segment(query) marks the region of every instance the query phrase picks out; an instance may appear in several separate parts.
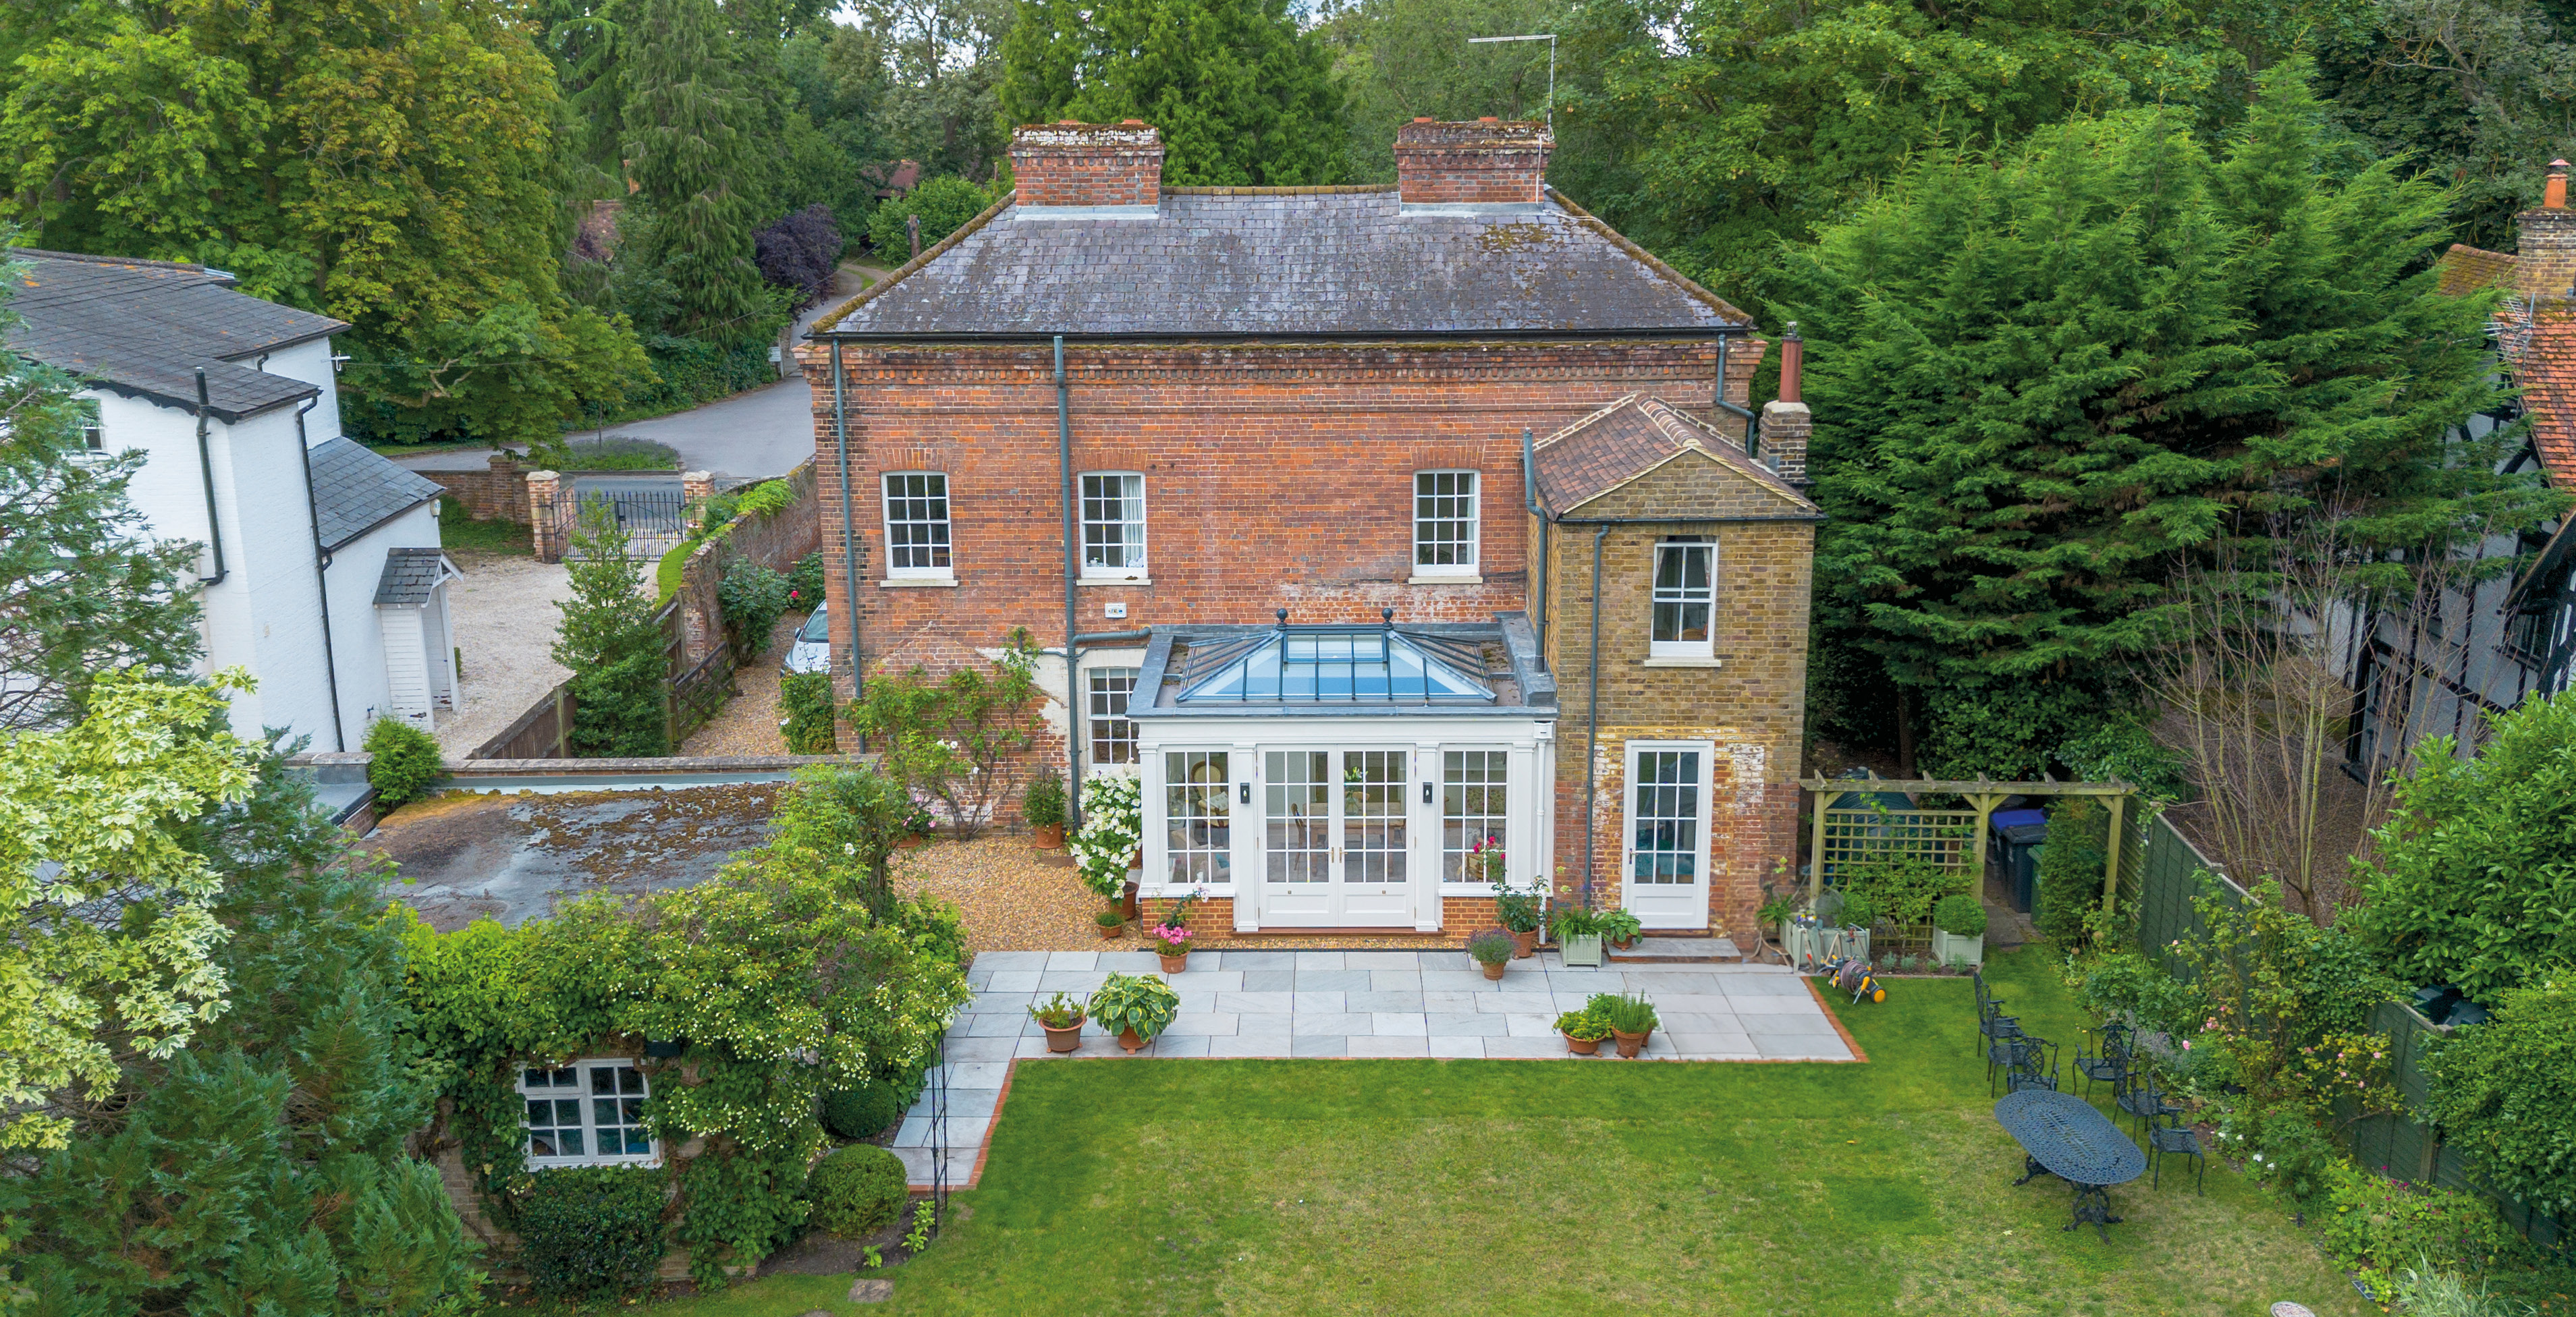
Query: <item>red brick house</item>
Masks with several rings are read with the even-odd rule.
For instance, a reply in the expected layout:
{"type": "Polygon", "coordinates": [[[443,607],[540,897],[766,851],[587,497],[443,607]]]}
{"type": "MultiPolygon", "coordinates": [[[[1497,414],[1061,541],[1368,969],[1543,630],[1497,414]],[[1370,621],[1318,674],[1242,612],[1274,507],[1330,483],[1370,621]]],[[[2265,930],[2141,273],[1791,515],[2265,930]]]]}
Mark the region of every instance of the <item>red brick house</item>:
{"type": "Polygon", "coordinates": [[[1743,314],[1630,243],[1541,182],[1551,141],[1540,124],[1408,124],[1394,187],[1165,188],[1158,131],[1141,123],[1023,127],[1011,147],[1017,192],[817,325],[798,355],[814,391],[835,665],[844,687],[879,672],[977,661],[1021,625],[1045,641],[1055,763],[1144,777],[1147,895],[1204,889],[1233,926],[1461,932],[1490,922],[1490,889],[1464,856],[1484,836],[1499,838],[1517,884],[1562,876],[1675,931],[1744,928],[1770,865],[1794,854],[1813,506],[1802,498],[1805,408],[1773,404],[1766,458],[1748,455],[1747,384],[1766,346],[1743,314]]]}

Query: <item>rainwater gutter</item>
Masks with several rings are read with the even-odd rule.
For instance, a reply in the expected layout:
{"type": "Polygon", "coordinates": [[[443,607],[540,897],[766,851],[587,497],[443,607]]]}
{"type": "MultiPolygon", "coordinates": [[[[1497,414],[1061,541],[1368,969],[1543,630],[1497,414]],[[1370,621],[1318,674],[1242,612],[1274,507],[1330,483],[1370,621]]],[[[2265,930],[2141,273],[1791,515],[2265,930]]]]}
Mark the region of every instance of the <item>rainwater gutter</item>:
{"type": "Polygon", "coordinates": [[[208,519],[209,545],[213,557],[214,575],[199,580],[202,589],[222,583],[228,575],[219,524],[209,443],[209,394],[205,368],[199,367],[195,369],[196,400],[196,438],[200,453],[205,504],[208,519]]]}
{"type": "Polygon", "coordinates": [[[1064,550],[1063,593],[1065,646],[1068,777],[1067,782],[1067,828],[1078,832],[1081,824],[1079,795],[1082,778],[1081,738],[1078,733],[1078,648],[1081,637],[1076,633],[1077,550],[1075,538],[1074,481],[1071,462],[1069,412],[1069,382],[1065,368],[1063,334],[1053,336],[1053,359],[1057,409],[1060,488],[1064,550]]]}
{"type": "Polygon", "coordinates": [[[340,704],[327,580],[327,572],[333,557],[322,542],[318,521],[318,504],[311,468],[311,456],[305,418],[320,402],[319,392],[295,413],[298,446],[301,453],[309,517],[314,544],[314,563],[325,656],[326,674],[336,749],[345,753],[348,749],[340,704]]]}

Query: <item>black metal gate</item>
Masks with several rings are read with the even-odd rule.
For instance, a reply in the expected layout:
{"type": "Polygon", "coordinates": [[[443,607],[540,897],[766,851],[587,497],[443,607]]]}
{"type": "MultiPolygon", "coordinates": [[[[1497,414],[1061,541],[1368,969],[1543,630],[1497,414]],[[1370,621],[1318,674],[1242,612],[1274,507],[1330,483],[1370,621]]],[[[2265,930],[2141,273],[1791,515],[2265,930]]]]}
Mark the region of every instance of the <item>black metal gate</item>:
{"type": "Polygon", "coordinates": [[[572,523],[564,527],[567,556],[583,556],[572,541],[593,518],[605,512],[627,535],[629,557],[658,557],[687,535],[687,500],[679,484],[647,484],[640,481],[577,489],[565,513],[572,523]]]}

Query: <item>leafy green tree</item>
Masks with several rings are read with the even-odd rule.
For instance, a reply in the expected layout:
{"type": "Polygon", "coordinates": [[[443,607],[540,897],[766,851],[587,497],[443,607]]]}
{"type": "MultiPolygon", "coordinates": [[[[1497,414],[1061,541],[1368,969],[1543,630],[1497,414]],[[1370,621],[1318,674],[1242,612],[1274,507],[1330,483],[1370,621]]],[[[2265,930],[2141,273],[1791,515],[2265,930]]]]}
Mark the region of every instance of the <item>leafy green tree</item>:
{"type": "Polygon", "coordinates": [[[960,836],[971,837],[995,820],[997,807],[1008,789],[1007,761],[1034,743],[1037,649],[1025,628],[1015,629],[990,672],[963,666],[934,679],[920,667],[877,676],[847,712],[851,725],[863,735],[880,739],[884,772],[919,796],[935,801],[960,836]]]}
{"type": "Polygon", "coordinates": [[[732,67],[731,39],[712,0],[643,0],[628,29],[632,91],[623,110],[629,170],[637,189],[633,198],[647,212],[640,255],[673,288],[676,310],[670,330],[720,342],[768,333],[781,307],[762,282],[754,257],[754,235],[769,208],[756,155],[759,108],[740,86],[732,67]]]}
{"type": "Polygon", "coordinates": [[[2526,478],[2493,476],[2496,441],[2453,441],[2447,427],[2497,403],[2481,350],[2487,302],[2438,295],[2424,258],[2443,239],[2441,190],[2389,161],[2337,178],[2323,169],[2320,116],[2296,62],[2268,72],[2244,127],[2213,157],[2175,109],[2130,110],[2046,128],[2015,149],[1945,152],[1923,161],[1789,263],[1784,303],[1809,340],[1817,497],[1832,515],[1818,546],[1820,644],[1866,660],[1831,664],[1849,680],[1890,682],[1901,699],[1899,739],[1920,727],[1922,755],[1943,775],[2030,776],[2126,697],[2126,665],[2176,622],[2170,582],[2181,558],[2225,537],[2263,538],[2274,519],[2334,513],[2345,541],[2378,550],[2454,543],[2480,525],[2537,522],[2555,504],[2526,478]]]}
{"type": "Polygon", "coordinates": [[[2491,1021],[2458,1031],[2438,1043],[2427,1061],[2428,1097],[2419,1114],[2442,1128],[2447,1143],[2469,1159],[2481,1184],[2536,1208],[2576,1200],[2576,975],[2562,962],[2495,996],[2491,1021]]]}
{"type": "Polygon", "coordinates": [[[923,180],[908,194],[881,204],[872,215],[869,228],[870,244],[880,260],[892,265],[907,261],[911,256],[909,218],[920,217],[920,243],[925,251],[964,225],[992,203],[989,193],[962,178],[938,177],[923,180]]]}
{"type": "Polygon", "coordinates": [[[1019,17],[1002,45],[1001,111],[1013,122],[1143,120],[1160,128],[1166,151],[1164,179],[1175,185],[1303,185],[1336,182],[1343,164],[1343,93],[1331,75],[1331,57],[1315,34],[1301,30],[1283,0],[1022,0],[1019,17]]]}
{"type": "Polygon", "coordinates": [[[2462,760],[2451,737],[2428,737],[2417,744],[2411,768],[2397,780],[2395,809],[2370,854],[2355,860],[2354,873],[2367,898],[2350,915],[2401,977],[2418,984],[2450,983],[2479,1001],[2576,960],[2576,691],[2527,701],[2494,718],[2490,738],[2474,759],[2462,760]]]}
{"type": "MultiPolygon", "coordinates": [[[[1007,122],[996,95],[1003,75],[1002,44],[1017,15],[1016,0],[852,0],[867,46],[882,58],[876,89],[878,152],[861,158],[872,161],[914,160],[929,174],[952,174],[975,180],[992,180],[1001,165],[1007,142],[1007,122]]],[[[836,36],[835,53],[847,73],[841,86],[856,86],[858,48],[843,51],[836,36]]]]}
{"type": "Polygon", "coordinates": [[[642,566],[628,556],[629,538],[604,500],[584,505],[568,565],[573,596],[562,604],[563,617],[551,657],[571,672],[570,687],[576,706],[572,739],[577,753],[586,756],[651,757],[669,754],[665,701],[667,670],[662,632],[654,622],[652,600],[644,591],[642,566]]]}
{"type": "MultiPolygon", "coordinates": [[[[1396,179],[1393,143],[1397,128],[1418,116],[1459,122],[1492,116],[1508,119],[1539,119],[1546,113],[1550,76],[1550,45],[1542,42],[1471,45],[1468,38],[1554,32],[1570,36],[1577,6],[1569,0],[1345,0],[1325,6],[1319,36],[1334,56],[1334,74],[1349,91],[1345,111],[1348,181],[1387,183],[1396,179]]],[[[1574,70],[1561,67],[1559,79],[1570,78],[1574,70]]]]}
{"type": "Polygon", "coordinates": [[[20,731],[0,741],[0,998],[0,1149],[60,1148],[81,1123],[71,1110],[108,1100],[121,1081],[120,1060],[129,1055],[166,1062],[226,1006],[227,976],[215,953],[226,934],[212,913],[224,875],[184,832],[207,809],[248,798],[257,776],[257,751],[222,728],[228,691],[250,688],[246,674],[228,669],[203,685],[170,685],[126,673],[104,674],[90,692],[82,720],[58,731],[20,731]],[[124,912],[114,923],[96,917],[108,909],[124,912]]]}
{"type": "MultiPolygon", "coordinates": [[[[199,651],[198,605],[191,591],[195,546],[152,540],[126,494],[146,455],[138,451],[107,457],[83,454],[82,406],[69,377],[7,352],[0,357],[0,527],[0,634],[0,732],[64,725],[77,716],[83,694],[101,673],[129,667],[152,673],[178,673],[189,667],[199,651]]],[[[0,334],[7,332],[6,284],[0,284],[0,334]]]]}
{"type": "Polygon", "coordinates": [[[218,0],[181,0],[159,7],[72,0],[60,5],[12,7],[0,21],[0,51],[16,55],[0,113],[0,216],[27,225],[33,244],[68,250],[205,261],[237,272],[245,290],[351,321],[351,362],[342,377],[351,427],[377,437],[457,436],[526,443],[614,395],[642,364],[623,326],[563,299],[557,286],[555,79],[511,7],[498,0],[330,0],[245,11],[218,0]]]}
{"type": "Polygon", "coordinates": [[[433,1091],[415,1062],[398,936],[379,916],[387,865],[361,860],[277,752],[244,764],[235,751],[208,740],[205,751],[234,757],[245,786],[224,803],[166,829],[169,841],[221,883],[206,910],[223,935],[207,966],[232,1003],[173,1052],[152,1031],[118,1027],[104,1040],[117,1059],[106,1090],[57,1093],[52,1107],[70,1134],[59,1149],[0,1181],[0,1199],[21,1233],[15,1259],[39,1311],[73,1313],[212,1312],[439,1315],[473,1311],[483,1277],[434,1167],[406,1155],[405,1140],[430,1119],[433,1091]]]}

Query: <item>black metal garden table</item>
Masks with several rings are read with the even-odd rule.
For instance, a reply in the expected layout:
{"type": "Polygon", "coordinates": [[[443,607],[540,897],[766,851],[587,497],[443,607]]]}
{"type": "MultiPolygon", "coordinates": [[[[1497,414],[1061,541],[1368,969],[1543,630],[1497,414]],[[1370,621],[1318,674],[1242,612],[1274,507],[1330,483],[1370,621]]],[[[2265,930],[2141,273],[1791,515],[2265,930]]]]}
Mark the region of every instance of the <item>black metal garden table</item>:
{"type": "Polygon", "coordinates": [[[1997,1103],[1993,1112],[2000,1125],[2025,1149],[2025,1173],[2014,1184],[2024,1184],[2045,1170],[2073,1186],[2073,1221],[2063,1229],[2070,1230],[2092,1222],[2107,1243],[2107,1225],[2121,1220],[2109,1214],[2108,1186],[2132,1181],[2145,1173],[2148,1163],[2144,1152],[2088,1102],[2074,1095],[2033,1088],[2010,1093],[1997,1103]]]}

